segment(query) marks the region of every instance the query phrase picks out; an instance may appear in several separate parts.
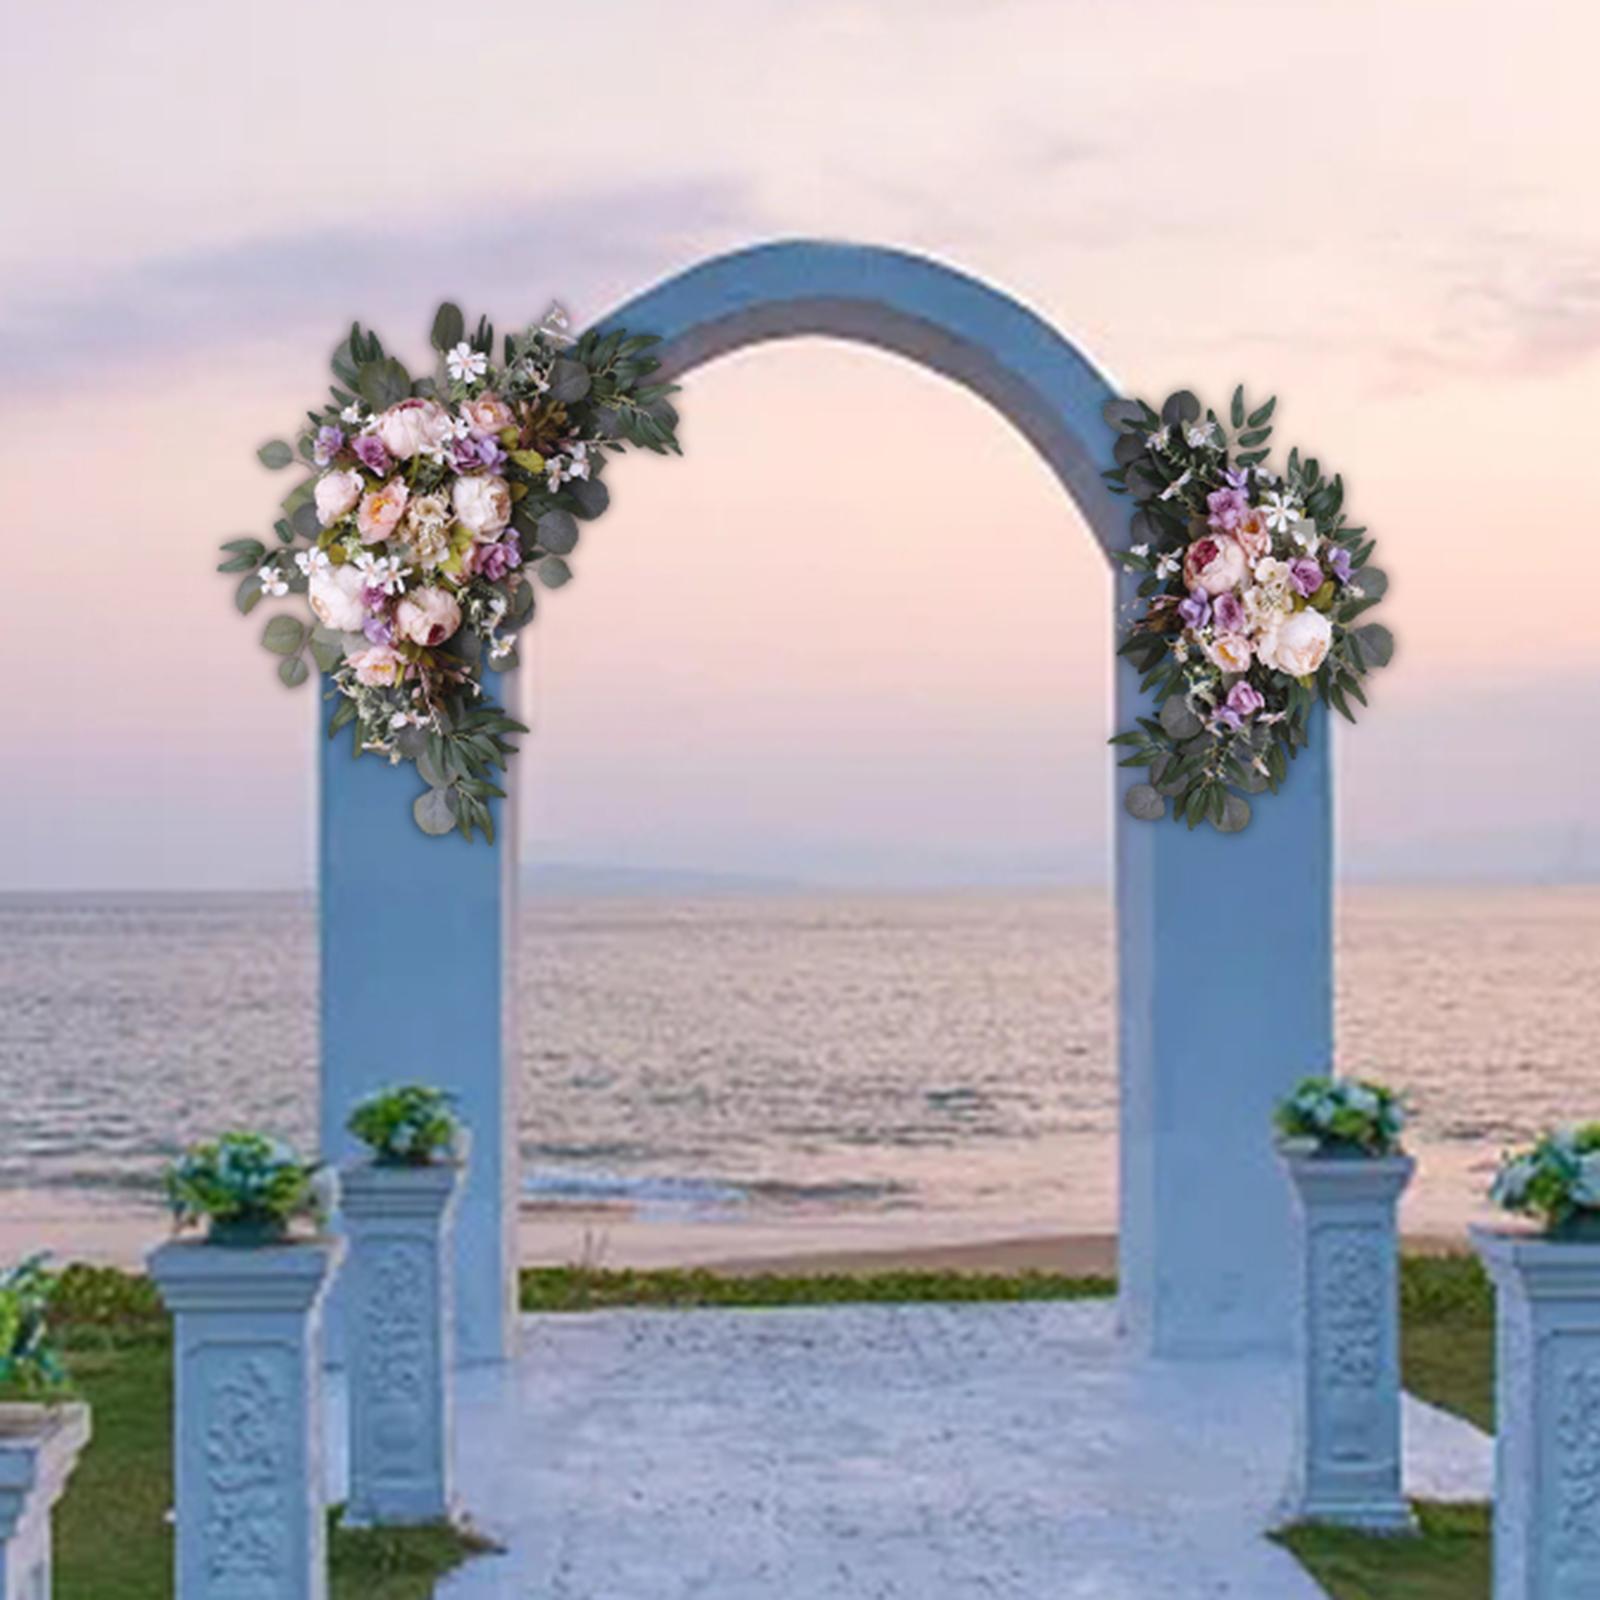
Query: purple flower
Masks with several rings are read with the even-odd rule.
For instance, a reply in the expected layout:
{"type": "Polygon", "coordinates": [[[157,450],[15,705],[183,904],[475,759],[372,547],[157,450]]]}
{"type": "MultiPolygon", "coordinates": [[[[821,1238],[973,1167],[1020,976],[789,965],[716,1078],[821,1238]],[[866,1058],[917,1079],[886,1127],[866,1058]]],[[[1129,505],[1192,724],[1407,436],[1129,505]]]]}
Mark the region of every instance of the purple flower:
{"type": "Polygon", "coordinates": [[[507,455],[496,438],[484,436],[476,441],[479,460],[482,466],[492,471],[498,471],[506,463],[507,455]]]}
{"type": "Polygon", "coordinates": [[[1225,634],[1244,631],[1247,619],[1243,604],[1235,593],[1230,591],[1218,596],[1214,602],[1213,615],[1217,629],[1225,634]]]}
{"type": "Polygon", "coordinates": [[[475,563],[477,573],[491,582],[500,582],[511,571],[520,565],[522,559],[518,540],[514,534],[502,541],[477,547],[475,563]]]}
{"type": "Polygon", "coordinates": [[[379,476],[387,475],[393,463],[389,452],[377,434],[362,434],[355,439],[352,448],[357,457],[368,470],[379,476]]]}
{"type": "Polygon", "coordinates": [[[1340,584],[1349,584],[1351,577],[1352,558],[1350,550],[1341,546],[1332,546],[1327,559],[1334,576],[1340,584]]]}
{"type": "Polygon", "coordinates": [[[1313,558],[1302,556],[1290,561],[1290,574],[1297,591],[1303,596],[1309,597],[1320,588],[1324,580],[1324,575],[1320,566],[1313,558]]]}
{"type": "Polygon", "coordinates": [[[1219,531],[1232,532],[1237,528],[1242,517],[1248,509],[1248,498],[1241,489],[1231,487],[1212,491],[1207,497],[1210,527],[1219,531]]]}
{"type": "Polygon", "coordinates": [[[1195,589],[1178,605],[1178,613],[1188,628],[1197,629],[1204,627],[1210,618],[1211,612],[1210,599],[1203,589],[1195,589]]]}
{"type": "Polygon", "coordinates": [[[1223,479],[1228,488],[1237,491],[1244,491],[1248,488],[1249,480],[1249,469],[1241,470],[1226,469],[1223,473],[1223,479]]]}
{"type": "Polygon", "coordinates": [[[392,645],[394,641],[393,631],[389,623],[382,616],[369,616],[363,623],[362,631],[367,639],[374,644],[385,645],[392,645]]]}
{"type": "Polygon", "coordinates": [[[1244,726],[1241,716],[1230,707],[1225,705],[1213,715],[1212,723],[1214,727],[1220,726],[1232,732],[1237,732],[1244,726]]]}
{"type": "Polygon", "coordinates": [[[316,464],[325,466],[337,455],[344,445],[345,437],[342,430],[330,424],[319,428],[313,447],[313,458],[316,464]]]}
{"type": "Polygon", "coordinates": [[[1265,703],[1264,698],[1258,690],[1245,679],[1240,679],[1230,690],[1225,702],[1225,708],[1242,718],[1252,715],[1261,710],[1265,703]]]}

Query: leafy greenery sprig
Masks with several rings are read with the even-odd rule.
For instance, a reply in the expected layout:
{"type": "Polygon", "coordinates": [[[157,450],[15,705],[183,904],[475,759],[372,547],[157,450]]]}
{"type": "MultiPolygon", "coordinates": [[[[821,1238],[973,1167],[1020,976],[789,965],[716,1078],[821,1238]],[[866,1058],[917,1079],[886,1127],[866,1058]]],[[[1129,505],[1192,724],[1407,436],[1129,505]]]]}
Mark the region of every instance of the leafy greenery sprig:
{"type": "Polygon", "coordinates": [[[273,530],[276,546],[257,538],[229,539],[219,571],[240,575],[234,603],[247,616],[263,599],[305,595],[311,615],[275,614],[260,636],[284,684],[297,687],[316,669],[328,679],[329,737],[351,727],[353,755],[371,752],[415,763],[429,787],[412,808],[424,832],[495,839],[491,802],[506,796],[497,779],[517,747],[506,736],[528,731],[486,693],[483,674],[517,666],[516,636],[537,614],[536,587],[554,590],[568,582],[582,523],[600,517],[610,504],[603,472],[608,457],[633,445],[660,454],[679,453],[671,385],[658,379],[657,338],[617,329],[570,335],[558,307],[542,322],[506,336],[496,365],[494,327],[482,316],[470,330],[460,308],[447,302],[436,312],[430,338],[438,359],[433,374],[415,377],[373,332],[355,323],[332,357],[330,400],[307,414],[295,443],[273,439],[257,453],[269,469],[303,465],[311,473],[285,496],[273,530]],[[386,426],[420,405],[429,431],[388,452],[386,426]],[[492,520],[465,512],[454,497],[465,481],[471,492],[498,495],[492,520]],[[372,578],[359,595],[318,593],[353,565],[372,578]],[[420,592],[433,609],[420,623],[403,615],[420,592]],[[319,486],[331,477],[353,487],[318,502],[319,486]],[[393,517],[367,516],[375,497],[396,502],[393,517]]]}
{"type": "Polygon", "coordinates": [[[205,1221],[271,1228],[287,1224],[299,1217],[320,1218],[325,1208],[313,1182],[321,1164],[302,1160],[289,1145],[256,1132],[227,1132],[215,1140],[192,1144],[166,1171],[164,1181],[169,1206],[179,1228],[205,1221]]]}
{"type": "Polygon", "coordinates": [[[1242,386],[1234,391],[1227,424],[1187,390],[1170,395],[1159,410],[1141,399],[1118,399],[1104,413],[1117,434],[1108,485],[1136,502],[1122,564],[1136,578],[1134,612],[1117,652],[1131,662],[1157,709],[1110,742],[1129,748],[1121,766],[1148,769],[1148,780],[1131,786],[1124,800],[1131,815],[1149,821],[1165,816],[1170,799],[1174,820],[1236,832],[1250,822],[1250,796],[1277,791],[1310,738],[1311,712],[1320,699],[1353,723],[1353,705],[1367,705],[1363,679],[1393,656],[1393,638],[1381,624],[1358,622],[1387,592],[1387,576],[1370,564],[1375,545],[1364,528],[1348,523],[1343,478],[1326,476],[1318,460],[1292,450],[1282,477],[1266,467],[1277,399],[1248,409],[1242,386]],[[1320,564],[1323,580],[1312,593],[1293,593],[1278,613],[1264,613],[1260,598],[1283,589],[1258,584],[1259,553],[1226,589],[1230,605],[1249,606],[1249,643],[1261,644],[1271,620],[1311,609],[1328,622],[1326,654],[1311,672],[1280,671],[1254,652],[1241,662],[1235,633],[1232,653],[1218,658],[1210,592],[1198,603],[1190,581],[1202,541],[1238,541],[1218,519],[1243,516],[1258,549],[1285,570],[1297,559],[1320,564]],[[1223,513],[1212,507],[1218,497],[1235,502],[1223,513]],[[1252,693],[1228,698],[1242,682],[1252,693]]]}
{"type": "Polygon", "coordinates": [[[1313,1141],[1324,1152],[1356,1152],[1373,1157],[1397,1154],[1406,1118],[1403,1101],[1394,1091],[1376,1082],[1329,1076],[1307,1076],[1275,1110],[1274,1121],[1278,1131],[1285,1139],[1313,1141]]]}
{"type": "Polygon", "coordinates": [[[1600,1121],[1546,1132],[1531,1147],[1505,1154],[1489,1192],[1495,1204],[1512,1213],[1530,1215],[1542,1221],[1548,1231],[1558,1235],[1592,1219],[1600,1227],[1600,1121]]]}
{"type": "Polygon", "coordinates": [[[364,1099],[353,1109],[347,1123],[348,1130],[370,1148],[378,1164],[427,1165],[453,1153],[461,1127],[451,1108],[451,1095],[438,1088],[420,1085],[405,1085],[383,1090],[364,1099]]]}
{"type": "Polygon", "coordinates": [[[52,1279],[45,1266],[48,1256],[41,1252],[25,1259],[0,1276],[0,1397],[15,1397],[28,1401],[58,1398],[70,1390],[69,1379],[49,1333],[48,1316],[52,1279]]]}

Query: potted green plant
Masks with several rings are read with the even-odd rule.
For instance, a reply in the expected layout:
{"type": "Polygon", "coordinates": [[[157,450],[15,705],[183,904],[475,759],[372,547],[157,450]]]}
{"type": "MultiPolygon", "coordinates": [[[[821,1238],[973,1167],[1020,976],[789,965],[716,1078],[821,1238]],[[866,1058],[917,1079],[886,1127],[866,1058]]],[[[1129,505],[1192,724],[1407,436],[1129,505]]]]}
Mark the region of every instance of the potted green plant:
{"type": "Polygon", "coordinates": [[[0,1276],[0,1574],[7,1576],[7,1593],[48,1595],[51,1564],[51,1513],[90,1434],[89,1408],[77,1399],[49,1334],[48,1309],[51,1280],[42,1255],[32,1256],[0,1276]]]}
{"type": "Polygon", "coordinates": [[[350,1242],[346,1312],[350,1381],[348,1519],[355,1524],[429,1522],[453,1516],[453,1381],[454,1309],[450,1270],[450,1231],[465,1167],[467,1139],[444,1090],[413,1084],[387,1088],[362,1100],[351,1112],[346,1126],[368,1148],[369,1156],[346,1165],[341,1176],[341,1217],[350,1242]]]}
{"type": "Polygon", "coordinates": [[[1541,1223],[1545,1237],[1559,1241],[1600,1242],[1600,1121],[1548,1131],[1529,1147],[1504,1155],[1489,1192],[1494,1203],[1510,1213],[1533,1217],[1541,1223]]]}
{"type": "Polygon", "coordinates": [[[1399,1144],[1406,1117],[1400,1097],[1382,1084],[1335,1076],[1304,1078],[1276,1109],[1274,1120],[1294,1207],[1297,1381],[1295,1388],[1296,1447],[1285,1511],[1288,1519],[1329,1522],[1376,1532],[1409,1532],[1416,1526],[1401,1483],[1397,1206],[1415,1166],[1399,1144]]]}
{"type": "Polygon", "coordinates": [[[179,1228],[205,1223],[208,1244],[249,1248],[281,1243],[287,1240],[292,1222],[304,1216],[320,1222],[325,1210],[325,1197],[317,1185],[319,1164],[304,1161],[287,1143],[255,1132],[228,1132],[216,1139],[193,1144],[166,1169],[166,1196],[179,1228]]]}
{"type": "Polygon", "coordinates": [[[1406,1116],[1402,1098],[1381,1083],[1334,1076],[1306,1076],[1277,1107],[1274,1120],[1282,1147],[1289,1153],[1332,1159],[1384,1158],[1399,1155],[1406,1116]]]}

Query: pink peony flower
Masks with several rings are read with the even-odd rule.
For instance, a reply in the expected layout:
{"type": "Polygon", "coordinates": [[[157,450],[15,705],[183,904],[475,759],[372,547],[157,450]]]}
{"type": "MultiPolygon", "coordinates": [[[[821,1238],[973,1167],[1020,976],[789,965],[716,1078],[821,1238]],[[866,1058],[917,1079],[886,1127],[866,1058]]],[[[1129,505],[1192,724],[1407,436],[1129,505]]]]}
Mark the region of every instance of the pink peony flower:
{"type": "Polygon", "coordinates": [[[1198,588],[1213,596],[1235,589],[1247,574],[1247,563],[1244,550],[1237,540],[1226,534],[1202,536],[1189,545],[1184,562],[1184,580],[1190,590],[1198,588]]]}
{"type": "Polygon", "coordinates": [[[406,668],[406,662],[399,652],[384,644],[374,644],[370,648],[348,654],[347,661],[354,668],[358,683],[374,687],[389,687],[402,682],[406,668]]]}
{"type": "Polygon", "coordinates": [[[461,624],[460,608],[454,597],[443,588],[427,586],[411,590],[397,606],[395,621],[401,636],[420,646],[431,647],[442,644],[455,634],[461,624]]]}
{"type": "Polygon", "coordinates": [[[484,436],[493,436],[514,423],[515,418],[508,404],[493,392],[486,392],[462,403],[460,409],[469,426],[477,433],[484,436]]]}
{"type": "Polygon", "coordinates": [[[1219,633],[1211,640],[1206,652],[1210,660],[1225,673],[1241,673],[1248,670],[1252,657],[1252,647],[1247,637],[1239,633],[1219,633]]]}
{"type": "Polygon", "coordinates": [[[1294,677],[1304,677],[1316,672],[1326,657],[1331,644],[1332,628],[1327,618],[1318,611],[1307,609],[1287,616],[1262,638],[1257,647],[1259,659],[1268,667],[1294,677]]]}
{"type": "Polygon", "coordinates": [[[314,502],[319,523],[326,528],[344,516],[355,504],[361,492],[363,480],[358,472],[346,470],[328,472],[319,477],[314,488],[314,502]]]}
{"type": "Polygon", "coordinates": [[[1245,551],[1251,565],[1271,553],[1271,537],[1260,507],[1249,507],[1241,515],[1233,533],[1245,551]]]}
{"type": "Polygon", "coordinates": [[[405,460],[425,451],[439,448],[453,433],[449,414],[436,401],[420,398],[410,398],[388,408],[377,418],[377,435],[394,458],[405,460]]]}
{"type": "Polygon", "coordinates": [[[392,534],[405,512],[410,492],[403,480],[395,478],[366,494],[362,499],[357,514],[357,526],[362,542],[370,545],[382,542],[392,534]]]}
{"type": "Polygon", "coordinates": [[[456,478],[451,489],[452,503],[456,518],[477,538],[492,538],[508,525],[511,517],[512,504],[507,483],[504,479],[486,473],[456,478]]]}

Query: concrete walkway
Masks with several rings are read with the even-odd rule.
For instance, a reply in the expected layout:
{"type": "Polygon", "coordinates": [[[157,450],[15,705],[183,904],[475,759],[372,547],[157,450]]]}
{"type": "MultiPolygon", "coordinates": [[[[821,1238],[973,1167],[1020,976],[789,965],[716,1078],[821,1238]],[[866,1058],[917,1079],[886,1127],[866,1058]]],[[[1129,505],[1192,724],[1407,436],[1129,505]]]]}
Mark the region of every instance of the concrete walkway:
{"type": "MultiPolygon", "coordinates": [[[[1136,1363],[1114,1341],[1111,1306],[1099,1302],[756,1311],[620,1312],[526,1318],[519,1364],[464,1374],[457,1436],[464,1498],[476,1521],[508,1545],[506,1554],[472,1562],[440,1586],[439,1600],[1013,1600],[1317,1600],[1321,1593],[1288,1554],[1266,1541],[1289,1452],[1289,1369],[1278,1363],[1136,1363]]],[[[1421,1405],[1407,1405],[1407,1490],[1432,1498],[1487,1499],[1490,1443],[1473,1428],[1421,1405]]]]}

